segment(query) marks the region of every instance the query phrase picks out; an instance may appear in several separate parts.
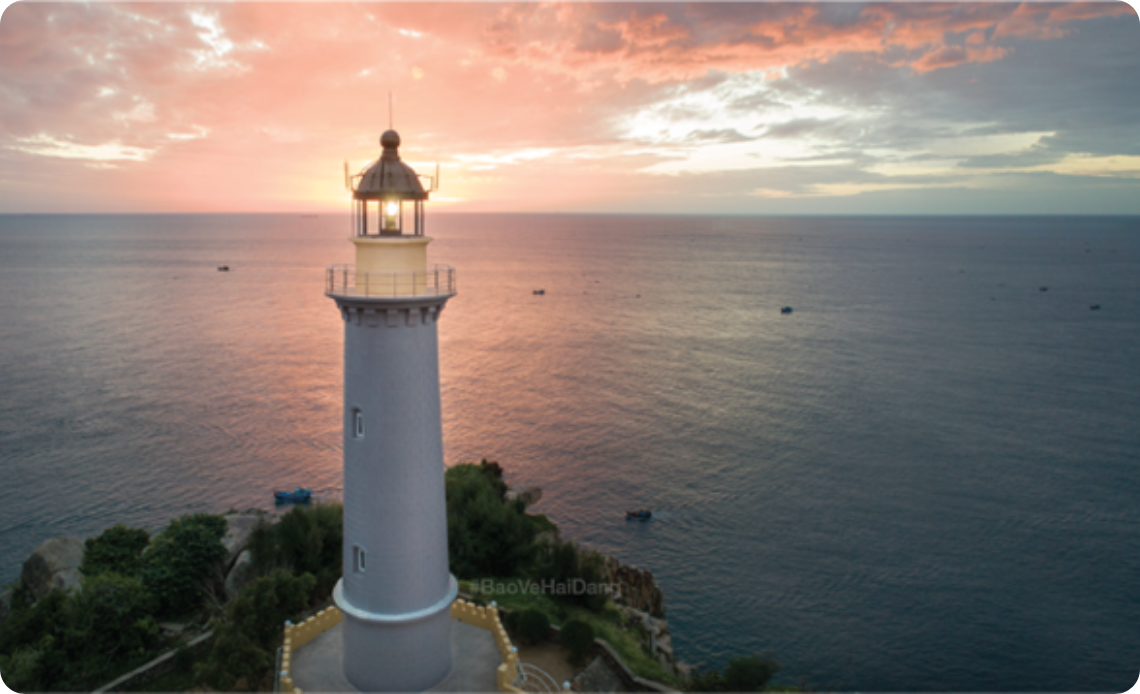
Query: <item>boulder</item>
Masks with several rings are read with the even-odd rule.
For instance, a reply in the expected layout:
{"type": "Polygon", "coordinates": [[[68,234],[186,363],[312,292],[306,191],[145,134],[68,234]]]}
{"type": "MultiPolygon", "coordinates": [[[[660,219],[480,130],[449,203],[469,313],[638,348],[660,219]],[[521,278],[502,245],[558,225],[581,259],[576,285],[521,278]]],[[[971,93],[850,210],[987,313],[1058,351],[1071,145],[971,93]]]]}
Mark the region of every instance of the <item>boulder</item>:
{"type": "Polygon", "coordinates": [[[533,506],[541,500],[543,493],[541,487],[526,487],[528,488],[510,489],[506,492],[505,499],[508,503],[520,498],[527,507],[533,506]]]}
{"type": "Polygon", "coordinates": [[[232,600],[239,594],[242,588],[256,577],[251,555],[247,549],[240,553],[226,577],[224,585],[227,601],[232,600]]]}
{"type": "Polygon", "coordinates": [[[78,568],[82,563],[85,548],[83,540],[71,537],[57,537],[46,541],[37,547],[24,562],[21,577],[22,584],[31,592],[34,600],[39,600],[56,588],[67,590],[78,588],[83,580],[78,568]]]}
{"type": "Polygon", "coordinates": [[[270,523],[274,523],[277,519],[276,515],[255,509],[252,509],[244,512],[225,516],[228,523],[227,531],[222,540],[222,544],[227,549],[226,568],[232,566],[240,554],[245,550],[252,532],[258,523],[263,519],[270,523]]]}
{"type": "Polygon", "coordinates": [[[674,669],[677,675],[685,682],[689,682],[692,676],[693,666],[687,663],[678,661],[674,663],[674,669]]]}

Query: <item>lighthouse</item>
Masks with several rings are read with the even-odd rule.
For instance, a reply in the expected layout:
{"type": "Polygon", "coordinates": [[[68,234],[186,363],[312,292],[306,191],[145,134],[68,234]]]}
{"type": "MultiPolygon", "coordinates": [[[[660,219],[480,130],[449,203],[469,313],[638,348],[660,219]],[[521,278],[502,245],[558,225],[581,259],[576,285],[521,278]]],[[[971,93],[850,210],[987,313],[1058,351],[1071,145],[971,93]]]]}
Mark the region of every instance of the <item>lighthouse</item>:
{"type": "Polygon", "coordinates": [[[459,589],[449,570],[441,416],[437,323],[446,301],[456,293],[454,267],[427,263],[427,247],[433,239],[425,235],[424,205],[439,176],[426,190],[416,172],[399,158],[400,135],[390,129],[381,136],[382,155],[359,175],[345,178],[352,195],[352,242],[355,247],[355,265],[333,265],[326,270],[326,295],[334,300],[344,322],[344,501],[343,576],[334,589],[334,601],[343,614],[343,675],[360,691],[425,691],[448,676],[452,664],[450,607],[459,589]]]}

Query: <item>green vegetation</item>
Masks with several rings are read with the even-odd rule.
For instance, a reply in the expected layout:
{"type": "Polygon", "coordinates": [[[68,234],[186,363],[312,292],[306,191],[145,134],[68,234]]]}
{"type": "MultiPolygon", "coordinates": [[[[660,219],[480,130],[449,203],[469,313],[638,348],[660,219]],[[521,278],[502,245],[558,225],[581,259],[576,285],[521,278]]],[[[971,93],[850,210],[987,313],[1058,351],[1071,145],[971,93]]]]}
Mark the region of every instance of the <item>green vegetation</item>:
{"type": "MultiPolygon", "coordinates": [[[[0,667],[6,682],[18,691],[89,691],[142,664],[180,642],[160,635],[157,620],[174,618],[214,629],[212,646],[197,654],[182,647],[171,672],[141,688],[174,691],[207,685],[218,690],[253,690],[270,685],[275,649],[282,639],[282,624],[328,597],[342,573],[343,509],[338,503],[294,507],[276,526],[263,522],[253,529],[248,544],[256,577],[225,607],[223,589],[225,548],[220,544],[228,525],[223,516],[199,514],[176,519],[151,539],[146,531],[117,525],[86,542],[81,589],[67,594],[57,590],[33,604],[25,589],[15,591],[11,615],[0,626],[0,667]]],[[[643,630],[626,629],[622,613],[601,589],[602,556],[558,539],[557,526],[542,514],[527,514],[523,502],[505,503],[506,486],[496,462],[452,466],[445,474],[451,568],[465,592],[482,605],[495,600],[504,610],[504,623],[518,641],[532,644],[546,638],[551,623],[560,626],[562,639],[580,663],[597,637],[604,639],[637,675],[677,686],[681,684],[653,655],[643,630]],[[551,586],[575,586],[572,591],[550,591],[551,586]]],[[[693,689],[708,691],[753,691],[764,686],[778,668],[774,661],[757,657],[733,660],[723,673],[698,674],[693,689]]]]}
{"type": "Polygon", "coordinates": [[[222,580],[226,551],[221,542],[229,523],[221,515],[195,514],[174,520],[151,540],[147,531],[118,525],[87,541],[81,572],[85,577],[79,589],[68,593],[56,589],[34,604],[26,588],[15,590],[11,614],[0,625],[0,666],[5,682],[18,691],[89,691],[177,646],[177,640],[160,637],[159,618],[173,618],[201,624],[213,613],[214,645],[197,664],[191,651],[180,652],[173,672],[144,687],[153,690],[157,686],[181,690],[206,682],[216,688],[255,688],[267,684],[272,675],[273,652],[282,639],[282,624],[326,593],[340,576],[341,508],[337,505],[294,508],[274,529],[259,528],[260,561],[267,575],[248,584],[223,613],[222,580]]]}
{"type": "Polygon", "coordinates": [[[196,667],[195,676],[217,689],[242,689],[255,691],[265,686],[271,678],[274,661],[274,651],[282,639],[282,626],[285,620],[301,611],[309,602],[316,580],[311,574],[305,573],[298,577],[283,569],[278,569],[270,575],[260,578],[247,585],[227,608],[223,617],[214,619],[211,623],[216,635],[208,659],[196,667]]]}
{"type": "MultiPolygon", "coordinates": [[[[723,673],[713,669],[706,673],[695,671],[686,686],[686,691],[697,692],[750,692],[765,691],[769,681],[780,669],[778,663],[770,657],[763,657],[757,654],[752,654],[731,659],[723,673]]],[[[788,688],[777,688],[784,691],[788,688]]]]}
{"type": "Polygon", "coordinates": [[[255,568],[259,574],[266,575],[278,569],[285,569],[295,574],[310,573],[315,579],[314,598],[328,597],[342,574],[343,506],[338,503],[294,507],[277,525],[272,526],[263,521],[252,531],[248,545],[255,568]]]}
{"type": "Polygon", "coordinates": [[[589,623],[575,619],[567,622],[561,628],[561,640],[571,651],[573,661],[579,665],[583,664],[586,656],[594,644],[595,635],[593,627],[589,623]]]}
{"type": "Polygon", "coordinates": [[[150,542],[150,535],[146,530],[128,527],[119,524],[105,530],[99,537],[86,540],[83,562],[80,568],[81,573],[88,577],[106,573],[115,573],[125,576],[138,577],[142,564],[142,553],[150,542]]]}
{"type": "Polygon", "coordinates": [[[506,577],[519,575],[534,558],[535,527],[525,514],[523,502],[503,503],[506,487],[501,478],[501,469],[497,464],[484,461],[480,465],[460,464],[446,470],[446,487],[449,554],[452,572],[459,578],[506,577]]]}
{"type": "Polygon", "coordinates": [[[16,691],[51,691],[88,690],[153,657],[151,650],[157,643],[158,626],[152,615],[155,600],[136,578],[107,573],[85,579],[80,590],[70,594],[56,589],[31,606],[23,599],[0,627],[0,668],[7,683],[16,691]]]}
{"type": "Polygon", "coordinates": [[[533,608],[529,608],[518,612],[513,612],[505,616],[508,622],[504,626],[509,627],[521,642],[528,645],[534,645],[547,638],[550,627],[550,620],[544,612],[533,608]]]}
{"type": "Polygon", "coordinates": [[[164,617],[182,617],[198,608],[211,590],[207,580],[213,577],[215,565],[227,556],[221,540],[227,530],[227,521],[221,515],[193,514],[174,520],[156,536],[142,554],[141,579],[148,592],[158,601],[157,614],[164,617]]]}

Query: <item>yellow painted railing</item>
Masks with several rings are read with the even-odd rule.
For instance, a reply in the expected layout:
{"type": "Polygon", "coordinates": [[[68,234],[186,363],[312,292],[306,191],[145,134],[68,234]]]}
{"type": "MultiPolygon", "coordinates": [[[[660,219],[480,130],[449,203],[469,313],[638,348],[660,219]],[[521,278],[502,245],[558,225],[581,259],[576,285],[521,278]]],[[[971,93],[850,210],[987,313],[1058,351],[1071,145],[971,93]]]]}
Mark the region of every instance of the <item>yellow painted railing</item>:
{"type": "Polygon", "coordinates": [[[497,685],[500,692],[518,693],[523,691],[512,684],[518,679],[519,667],[518,656],[501,621],[498,610],[495,606],[482,607],[458,598],[452,605],[451,614],[452,618],[492,632],[502,661],[497,670],[497,685]]]}
{"type": "MultiPolygon", "coordinates": [[[[519,675],[519,663],[518,656],[502,623],[496,606],[482,607],[458,598],[451,606],[451,617],[471,625],[492,632],[502,662],[497,669],[497,684],[499,691],[515,694],[523,691],[513,685],[519,675]]],[[[282,654],[281,670],[278,674],[281,692],[291,692],[295,694],[303,694],[302,690],[295,688],[291,675],[291,659],[294,651],[341,622],[344,616],[336,607],[329,607],[299,624],[285,626],[282,654]]]]}
{"type": "Polygon", "coordinates": [[[343,618],[342,614],[336,607],[329,607],[306,620],[298,624],[289,624],[285,627],[282,654],[280,678],[280,691],[285,692],[293,692],[293,694],[303,694],[301,689],[294,689],[291,674],[291,660],[293,651],[308,643],[318,636],[341,622],[343,618]]]}

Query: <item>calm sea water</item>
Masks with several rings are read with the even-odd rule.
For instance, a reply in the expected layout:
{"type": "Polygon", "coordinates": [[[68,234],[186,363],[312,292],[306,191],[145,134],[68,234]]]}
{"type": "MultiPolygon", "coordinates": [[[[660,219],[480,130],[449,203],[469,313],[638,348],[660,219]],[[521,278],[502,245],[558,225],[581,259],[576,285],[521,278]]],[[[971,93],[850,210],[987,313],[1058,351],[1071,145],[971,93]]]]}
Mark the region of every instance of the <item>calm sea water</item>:
{"type": "MultiPolygon", "coordinates": [[[[736,653],[769,651],[785,666],[780,681],[847,690],[1126,690],[1140,671],[1140,218],[835,218],[813,219],[445,215],[429,215],[432,260],[457,265],[460,291],[441,316],[441,356],[446,460],[498,459],[516,484],[544,487],[541,506],[572,537],[654,572],[665,593],[677,651],[683,660],[719,666],[736,653]],[[626,523],[625,509],[653,507],[651,523],[626,523]]],[[[268,505],[272,488],[312,485],[327,499],[340,496],[341,321],[322,287],[324,265],[352,260],[343,216],[0,216],[0,580],[15,580],[22,560],[42,539],[59,534],[92,535],[116,521],[155,529],[181,513],[268,505]]]]}

